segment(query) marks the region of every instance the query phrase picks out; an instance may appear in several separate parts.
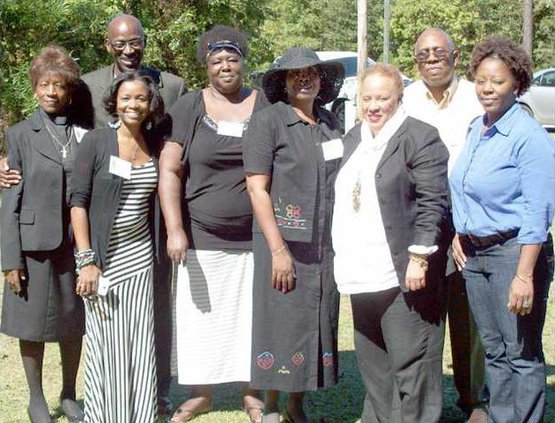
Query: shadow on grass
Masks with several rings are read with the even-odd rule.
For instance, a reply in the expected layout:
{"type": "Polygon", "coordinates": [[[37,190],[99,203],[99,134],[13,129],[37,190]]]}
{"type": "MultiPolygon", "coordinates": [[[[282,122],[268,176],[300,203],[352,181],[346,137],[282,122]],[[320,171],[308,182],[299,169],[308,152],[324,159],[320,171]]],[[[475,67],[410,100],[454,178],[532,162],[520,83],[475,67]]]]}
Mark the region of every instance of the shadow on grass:
{"type": "MultiPolygon", "coordinates": [[[[354,423],[359,421],[362,411],[362,407],[365,390],[359,374],[354,351],[340,351],[339,356],[339,367],[340,371],[338,385],[323,391],[309,392],[306,397],[306,410],[312,422],[341,423],[354,423]]],[[[220,411],[236,411],[242,408],[241,383],[217,385],[214,392],[214,409],[220,411]]],[[[443,412],[442,423],[452,423],[464,421],[464,416],[456,405],[457,395],[451,375],[444,375],[443,384],[443,412]]],[[[178,385],[173,382],[171,389],[172,400],[176,406],[187,399],[190,393],[190,388],[178,385]]],[[[284,407],[285,396],[281,397],[281,406],[284,407]]]]}

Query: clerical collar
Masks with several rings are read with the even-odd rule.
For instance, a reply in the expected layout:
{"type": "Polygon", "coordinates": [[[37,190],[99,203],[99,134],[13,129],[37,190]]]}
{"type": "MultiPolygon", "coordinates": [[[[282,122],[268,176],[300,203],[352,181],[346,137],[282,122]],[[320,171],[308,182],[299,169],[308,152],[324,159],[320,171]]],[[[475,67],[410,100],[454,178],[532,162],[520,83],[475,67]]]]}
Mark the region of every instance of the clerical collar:
{"type": "Polygon", "coordinates": [[[42,114],[43,118],[46,118],[52,123],[59,126],[67,126],[68,124],[68,119],[67,115],[54,115],[48,114],[45,110],[41,108],[40,113],[42,114]]]}

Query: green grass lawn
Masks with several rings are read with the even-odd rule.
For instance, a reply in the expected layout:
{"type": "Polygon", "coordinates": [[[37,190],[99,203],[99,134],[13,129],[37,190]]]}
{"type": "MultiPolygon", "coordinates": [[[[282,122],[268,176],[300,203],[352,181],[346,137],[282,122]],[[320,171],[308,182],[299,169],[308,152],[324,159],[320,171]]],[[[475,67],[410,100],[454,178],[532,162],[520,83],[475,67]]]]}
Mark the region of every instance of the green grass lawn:
{"type": "MultiPolygon", "coordinates": [[[[352,322],[348,297],[343,297],[341,302],[339,343],[340,349],[340,380],[337,386],[324,392],[309,393],[306,403],[308,412],[313,422],[319,422],[324,415],[327,423],[353,423],[359,421],[364,391],[359,377],[353,348],[352,333],[352,322]]],[[[17,340],[0,335],[0,393],[0,421],[4,423],[19,423],[27,421],[26,410],[28,395],[19,353],[17,340]]],[[[194,420],[199,423],[230,423],[249,422],[246,416],[241,410],[242,405],[240,387],[236,384],[228,384],[217,388],[215,400],[215,411],[194,420]]],[[[544,335],[544,345],[548,366],[548,403],[545,422],[555,422],[555,305],[553,299],[555,292],[555,283],[551,290],[551,295],[544,335]]],[[[57,344],[47,344],[44,373],[44,386],[51,413],[56,416],[62,415],[57,400],[61,387],[61,371],[59,353],[57,344]]],[[[455,405],[456,393],[453,383],[450,350],[450,344],[446,340],[444,356],[444,399],[443,422],[460,422],[464,420],[462,414],[455,405]]],[[[188,389],[178,386],[172,386],[172,398],[176,404],[187,397],[188,389]]],[[[79,374],[78,397],[83,398],[83,365],[79,374]]],[[[58,423],[66,422],[66,418],[59,418],[58,423]]]]}

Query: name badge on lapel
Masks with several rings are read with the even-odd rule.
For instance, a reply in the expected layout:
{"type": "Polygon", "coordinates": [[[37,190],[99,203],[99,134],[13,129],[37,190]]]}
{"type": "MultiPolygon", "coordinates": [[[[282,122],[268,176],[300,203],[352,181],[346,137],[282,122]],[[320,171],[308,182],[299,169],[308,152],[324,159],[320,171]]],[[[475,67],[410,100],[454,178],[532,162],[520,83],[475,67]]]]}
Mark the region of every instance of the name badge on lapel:
{"type": "Polygon", "coordinates": [[[244,123],[240,122],[236,122],[220,121],[218,123],[218,127],[217,134],[226,136],[230,136],[240,138],[243,136],[244,127],[244,123]]]}
{"type": "Polygon", "coordinates": [[[322,143],[323,154],[325,161],[327,161],[342,158],[343,154],[343,144],[342,139],[338,138],[337,139],[333,139],[322,143]]]}
{"type": "Polygon", "coordinates": [[[119,176],[127,180],[131,179],[131,175],[132,163],[112,155],[110,157],[109,172],[114,175],[119,176]]]}
{"type": "Polygon", "coordinates": [[[97,295],[102,296],[106,296],[110,288],[110,281],[106,278],[102,276],[99,276],[98,283],[97,291],[97,295]]]}

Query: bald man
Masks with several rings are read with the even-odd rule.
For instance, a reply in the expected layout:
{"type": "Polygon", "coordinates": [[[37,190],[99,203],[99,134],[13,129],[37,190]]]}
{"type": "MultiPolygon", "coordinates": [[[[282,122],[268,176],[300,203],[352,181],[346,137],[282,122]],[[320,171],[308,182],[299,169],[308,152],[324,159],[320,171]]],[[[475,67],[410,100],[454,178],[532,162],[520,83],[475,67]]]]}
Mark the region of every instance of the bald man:
{"type": "Polygon", "coordinates": [[[146,37],[141,22],[132,15],[120,14],[113,18],[108,25],[104,45],[107,51],[112,55],[114,62],[108,66],[86,74],[82,78],[88,86],[90,90],[95,111],[95,127],[105,127],[110,120],[110,116],[106,113],[102,105],[103,94],[114,78],[123,72],[137,70],[149,75],[158,85],[167,111],[179,97],[188,91],[182,79],[174,75],[142,65],[143,52],[146,45],[146,37]]]}
{"type": "MultiPolygon", "coordinates": [[[[82,78],[89,87],[95,112],[95,127],[105,127],[111,119],[102,106],[102,98],[106,88],[110,86],[113,79],[123,72],[137,70],[149,75],[158,85],[160,93],[164,101],[165,109],[169,110],[175,101],[187,91],[186,86],[180,77],[142,65],[143,52],[146,45],[146,38],[141,22],[132,15],[120,14],[115,17],[109,22],[104,43],[105,48],[113,56],[113,64],[95,71],[85,74],[82,78]]],[[[162,220],[158,259],[154,267],[154,288],[155,340],[158,387],[158,406],[159,414],[166,415],[171,411],[171,404],[169,400],[169,388],[171,380],[170,368],[172,323],[171,309],[171,262],[167,256],[165,242],[166,238],[165,227],[162,220]]]]}
{"type": "MultiPolygon", "coordinates": [[[[414,50],[414,61],[422,78],[406,87],[403,98],[403,105],[409,115],[435,126],[449,151],[450,155],[448,166],[450,172],[466,140],[466,135],[470,122],[484,113],[483,109],[476,96],[473,84],[457,76],[455,70],[459,60],[459,53],[452,38],[442,30],[437,28],[430,28],[421,33],[416,42],[414,50]]],[[[484,356],[477,329],[470,312],[464,280],[461,273],[457,271],[450,258],[448,263],[447,290],[446,298],[449,321],[454,378],[455,385],[459,394],[458,404],[471,423],[487,422],[487,416],[483,408],[482,392],[484,385],[484,356]]]]}

